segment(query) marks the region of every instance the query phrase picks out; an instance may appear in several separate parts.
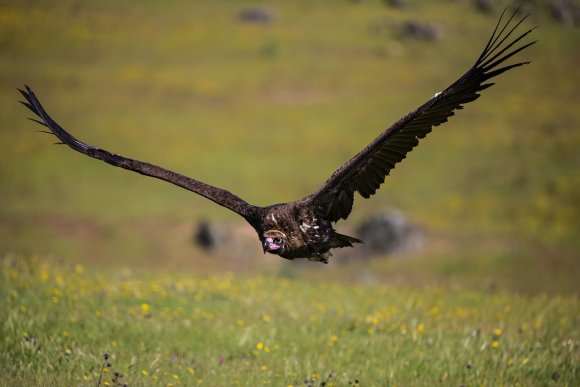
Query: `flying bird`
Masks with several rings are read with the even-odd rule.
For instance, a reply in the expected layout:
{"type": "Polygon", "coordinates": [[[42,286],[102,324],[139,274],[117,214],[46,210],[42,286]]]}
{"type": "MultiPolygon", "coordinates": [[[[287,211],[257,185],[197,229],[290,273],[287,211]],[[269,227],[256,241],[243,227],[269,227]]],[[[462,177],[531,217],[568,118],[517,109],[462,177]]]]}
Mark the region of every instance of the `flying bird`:
{"type": "Polygon", "coordinates": [[[306,258],[312,261],[327,263],[332,249],[350,247],[362,241],[354,237],[340,234],[335,231],[332,224],[348,217],[352,209],[355,192],[364,198],[369,198],[376,192],[392,169],[435,127],[445,122],[466,104],[475,100],[480,96],[479,92],[493,85],[487,81],[509,70],[530,62],[504,63],[510,58],[535,43],[522,41],[533,29],[517,34],[513,33],[528,16],[515,21],[516,11],[503,22],[505,10],[498,21],[489,40],[473,66],[462,76],[448,87],[437,93],[419,108],[405,116],[384,131],[366,147],[335,171],[317,191],[296,201],[263,207],[252,205],[228,191],[149,163],[127,158],[93,146],[76,139],[49,116],[32,90],[27,85],[24,90],[19,90],[26,100],[23,104],[41,119],[31,119],[48,128],[61,142],[76,151],[109,164],[172,183],[204,197],[242,216],[256,230],[264,252],[274,254],[286,259],[306,258]]]}

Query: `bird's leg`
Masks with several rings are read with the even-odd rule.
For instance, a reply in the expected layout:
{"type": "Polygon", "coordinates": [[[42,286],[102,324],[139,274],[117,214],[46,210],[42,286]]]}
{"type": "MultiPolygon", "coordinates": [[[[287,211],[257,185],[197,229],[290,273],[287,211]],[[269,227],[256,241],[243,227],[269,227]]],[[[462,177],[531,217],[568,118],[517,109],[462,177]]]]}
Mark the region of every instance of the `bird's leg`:
{"type": "Polygon", "coordinates": [[[308,258],[310,261],[314,261],[321,262],[325,264],[328,264],[328,260],[332,255],[333,254],[329,251],[327,251],[320,253],[316,253],[316,254],[308,258]]]}

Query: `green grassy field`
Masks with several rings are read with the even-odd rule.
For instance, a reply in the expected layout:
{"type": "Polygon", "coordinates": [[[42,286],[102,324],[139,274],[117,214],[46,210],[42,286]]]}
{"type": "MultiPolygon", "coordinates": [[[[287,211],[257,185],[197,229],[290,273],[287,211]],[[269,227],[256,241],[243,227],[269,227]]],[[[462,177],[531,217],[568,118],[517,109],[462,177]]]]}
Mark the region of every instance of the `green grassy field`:
{"type": "Polygon", "coordinates": [[[360,286],[301,281],[262,276],[240,277],[231,273],[196,278],[179,273],[145,274],[132,271],[88,273],[82,265],[66,268],[36,260],[4,259],[2,267],[2,333],[4,350],[0,356],[3,385],[96,385],[106,353],[111,356],[102,381],[103,385],[204,385],[215,386],[238,385],[316,386],[377,385],[576,385],[579,378],[579,351],[578,300],[574,297],[542,297],[531,299],[500,293],[491,295],[469,292],[449,292],[439,288],[417,290],[392,288],[388,286],[360,286]]]}
{"type": "Polygon", "coordinates": [[[526,26],[538,25],[532,36],[540,42],[521,55],[534,63],[498,78],[495,86],[433,133],[395,169],[372,200],[356,200],[352,216],[336,228],[347,233],[379,210],[396,207],[428,235],[425,247],[403,256],[351,261],[337,257],[328,265],[288,262],[262,254],[257,241],[234,215],[189,192],[91,160],[57,145],[32,122],[15,88],[30,84],[57,122],[82,140],[122,155],[151,162],[228,189],[257,205],[293,200],[313,192],[330,174],[395,120],[412,110],[465,72],[483,47],[499,15],[478,14],[470,1],[411,1],[406,9],[389,8],[381,1],[277,1],[133,2],[67,0],[41,3],[7,2],[0,4],[0,255],[2,264],[0,385],[97,385],[105,351],[111,355],[100,385],[112,384],[114,372],[122,372],[121,385],[320,385],[332,374],[326,385],[434,385],[579,385],[580,257],[580,71],[580,29],[554,23],[544,2],[531,2],[534,12],[526,26]],[[196,222],[207,218],[241,235],[242,247],[207,253],[191,243],[196,222]],[[405,20],[429,21],[441,30],[441,39],[430,43],[402,37],[398,28],[405,20]],[[270,24],[241,23],[240,10],[261,5],[275,16],[270,24]]]}

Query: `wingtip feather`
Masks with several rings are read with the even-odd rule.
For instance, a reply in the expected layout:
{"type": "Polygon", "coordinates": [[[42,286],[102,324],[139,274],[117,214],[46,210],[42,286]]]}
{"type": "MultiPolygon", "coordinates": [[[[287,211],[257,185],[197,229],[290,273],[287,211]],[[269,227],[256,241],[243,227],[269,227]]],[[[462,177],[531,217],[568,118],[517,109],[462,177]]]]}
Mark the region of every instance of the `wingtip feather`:
{"type": "MultiPolygon", "coordinates": [[[[44,126],[48,126],[47,125],[45,122],[37,120],[37,119],[32,118],[28,118],[28,119],[44,126]]],[[[51,131],[50,133],[52,133],[51,131]]]]}
{"type": "Polygon", "coordinates": [[[27,102],[21,101],[17,101],[26,107],[31,110],[34,110],[31,104],[27,102]]]}

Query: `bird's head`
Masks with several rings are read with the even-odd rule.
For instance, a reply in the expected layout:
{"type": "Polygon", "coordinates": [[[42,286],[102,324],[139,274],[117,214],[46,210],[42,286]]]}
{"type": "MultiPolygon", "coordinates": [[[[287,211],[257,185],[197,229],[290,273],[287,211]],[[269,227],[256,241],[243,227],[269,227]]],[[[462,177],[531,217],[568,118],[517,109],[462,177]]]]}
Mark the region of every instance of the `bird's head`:
{"type": "Polygon", "coordinates": [[[286,235],[280,231],[276,230],[269,230],[264,233],[262,238],[262,242],[264,253],[268,252],[269,253],[280,255],[285,251],[286,243],[286,235]]]}

